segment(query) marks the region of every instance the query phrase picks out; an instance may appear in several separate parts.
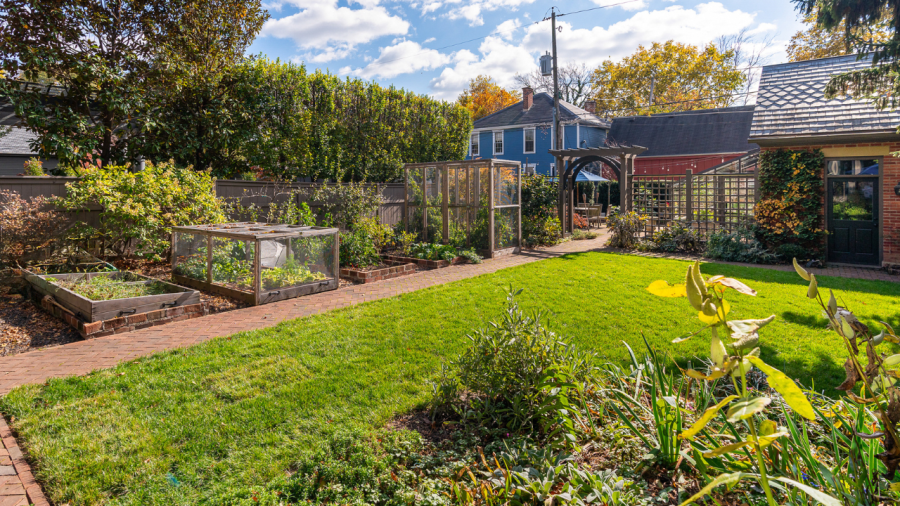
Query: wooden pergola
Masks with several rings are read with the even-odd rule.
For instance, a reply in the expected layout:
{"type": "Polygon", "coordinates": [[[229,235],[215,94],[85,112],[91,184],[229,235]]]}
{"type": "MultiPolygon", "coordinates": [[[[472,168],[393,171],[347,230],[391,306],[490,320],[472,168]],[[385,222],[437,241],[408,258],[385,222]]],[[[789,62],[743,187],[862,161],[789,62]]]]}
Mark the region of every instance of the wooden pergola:
{"type": "Polygon", "coordinates": [[[595,162],[601,162],[610,167],[616,175],[619,182],[620,200],[621,206],[627,210],[631,208],[630,198],[631,194],[627,191],[629,178],[634,174],[634,158],[648,149],[640,146],[631,146],[627,147],[605,147],[553,150],[548,150],[556,159],[556,167],[565,167],[565,171],[560,170],[559,187],[558,214],[564,233],[571,233],[574,228],[575,181],[579,173],[589,164],[595,162]]]}

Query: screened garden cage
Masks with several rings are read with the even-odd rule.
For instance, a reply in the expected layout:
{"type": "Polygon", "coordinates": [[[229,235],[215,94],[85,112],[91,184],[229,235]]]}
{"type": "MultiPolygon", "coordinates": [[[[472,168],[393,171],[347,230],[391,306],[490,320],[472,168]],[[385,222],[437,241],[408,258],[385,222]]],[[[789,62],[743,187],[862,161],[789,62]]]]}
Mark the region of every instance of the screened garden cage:
{"type": "Polygon", "coordinates": [[[223,224],[173,227],[172,254],[173,280],[179,284],[232,297],[252,305],[257,305],[339,288],[339,229],[310,226],[241,222],[223,224]]]}
{"type": "Polygon", "coordinates": [[[404,222],[406,231],[415,233],[420,241],[445,243],[461,248],[474,248],[487,258],[517,251],[521,244],[521,167],[520,162],[488,159],[479,160],[405,164],[405,178],[404,222]]]}

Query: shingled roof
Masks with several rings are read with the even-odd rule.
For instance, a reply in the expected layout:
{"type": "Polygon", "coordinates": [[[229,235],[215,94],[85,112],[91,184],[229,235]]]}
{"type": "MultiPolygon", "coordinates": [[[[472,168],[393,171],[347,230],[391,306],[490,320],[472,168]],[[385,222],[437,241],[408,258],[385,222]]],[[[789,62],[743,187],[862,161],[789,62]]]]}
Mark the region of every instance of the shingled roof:
{"type": "Polygon", "coordinates": [[[13,127],[9,133],[0,137],[0,156],[5,155],[20,155],[30,156],[35,154],[29,145],[29,142],[34,139],[34,135],[30,132],[23,128],[19,128],[13,127]]]}
{"type": "Polygon", "coordinates": [[[748,144],[748,137],[754,114],[754,106],[744,106],[658,114],[647,116],[639,116],[615,118],[607,137],[610,141],[623,142],[633,145],[645,146],[649,149],[640,157],[657,156],[675,156],[701,154],[737,153],[746,152],[757,146],[748,144]]]}
{"type": "Polygon", "coordinates": [[[808,137],[893,134],[900,123],[900,111],[876,110],[867,100],[855,100],[848,98],[824,99],[824,89],[831,76],[872,66],[869,58],[858,61],[856,55],[843,56],[766,66],[762,70],[758,96],[750,134],[751,140],[761,142],[771,139],[792,139],[808,137]]]}
{"type": "MultiPolygon", "coordinates": [[[[518,125],[539,124],[552,124],[553,112],[553,99],[550,94],[542,92],[534,95],[532,105],[526,112],[521,101],[475,121],[474,129],[505,127],[518,125]]],[[[610,127],[609,121],[567,102],[560,100],[560,119],[564,122],[576,122],[581,124],[606,128],[610,127]]]]}

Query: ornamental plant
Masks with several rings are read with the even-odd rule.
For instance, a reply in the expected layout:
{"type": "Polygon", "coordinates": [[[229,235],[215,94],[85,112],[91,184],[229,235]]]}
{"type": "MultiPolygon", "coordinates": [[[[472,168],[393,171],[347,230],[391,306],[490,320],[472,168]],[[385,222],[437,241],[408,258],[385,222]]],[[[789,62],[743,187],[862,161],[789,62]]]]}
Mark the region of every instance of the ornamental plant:
{"type": "Polygon", "coordinates": [[[670,285],[665,281],[656,281],[647,288],[652,294],[664,297],[686,297],[704,326],[699,330],[673,342],[678,343],[710,330],[710,368],[708,373],[690,369],[685,371],[686,376],[701,381],[730,380],[735,392],[705,410],[693,426],[679,434],[679,439],[692,441],[720,411],[724,410],[728,422],[745,426],[747,433],[744,439],[722,445],[702,454],[707,459],[739,452],[748,452],[755,457],[757,472],[741,471],[719,475],[681,505],[691,504],[705,497],[717,486],[724,485],[731,487],[743,479],[756,480],[764,491],[769,506],[779,505],[773,492],[772,481],[800,490],[821,503],[831,506],[840,506],[839,501],[821,491],[787,477],[773,475],[763,450],[790,433],[781,429],[766,411],[773,399],[749,388],[747,375],[754,366],[766,376],[769,386],[783,397],[784,402],[797,414],[808,420],[815,420],[816,413],[801,389],[787,375],[764,362],[760,357],[759,330],[774,320],[774,315],[763,319],[731,320],[727,317],[731,307],[725,296],[728,290],[755,297],[756,292],[740,281],[719,275],[704,279],[698,261],[688,267],[683,284],[670,285]]]}
{"type": "Polygon", "coordinates": [[[55,201],[64,211],[75,212],[95,207],[101,208],[98,224],[90,224],[80,220],[73,229],[76,239],[82,241],[97,240],[119,257],[132,253],[152,259],[160,259],[166,256],[170,248],[171,226],[217,223],[225,221],[222,204],[215,196],[214,180],[208,172],[199,172],[190,167],[178,168],[172,162],[148,163],[143,171],[131,172],[128,166],[104,166],[85,164],[80,171],[80,180],[67,184],[67,195],[55,201]]]}

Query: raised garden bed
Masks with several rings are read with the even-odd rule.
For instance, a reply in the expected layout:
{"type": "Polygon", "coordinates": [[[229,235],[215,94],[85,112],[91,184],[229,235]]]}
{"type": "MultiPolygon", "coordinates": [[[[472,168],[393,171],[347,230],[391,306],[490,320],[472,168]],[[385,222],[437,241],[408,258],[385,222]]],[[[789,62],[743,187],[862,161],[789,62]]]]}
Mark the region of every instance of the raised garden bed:
{"type": "Polygon", "coordinates": [[[340,276],[345,279],[364,284],[382,280],[390,279],[414,273],[418,270],[416,262],[395,262],[391,260],[384,260],[388,266],[378,268],[362,269],[358,269],[351,267],[345,267],[340,269],[340,276]]]}
{"type": "Polygon", "coordinates": [[[415,264],[421,268],[430,270],[440,268],[448,267],[466,262],[466,257],[455,257],[452,261],[442,260],[432,260],[407,257],[396,255],[387,254],[382,256],[386,262],[403,263],[411,263],[415,264]]]}
{"type": "Polygon", "coordinates": [[[136,315],[157,310],[200,304],[200,297],[197,291],[132,273],[117,271],[119,272],[40,275],[28,272],[24,278],[41,297],[41,304],[49,296],[54,303],[80,321],[87,323],[99,322],[129,315],[136,315]]]}

